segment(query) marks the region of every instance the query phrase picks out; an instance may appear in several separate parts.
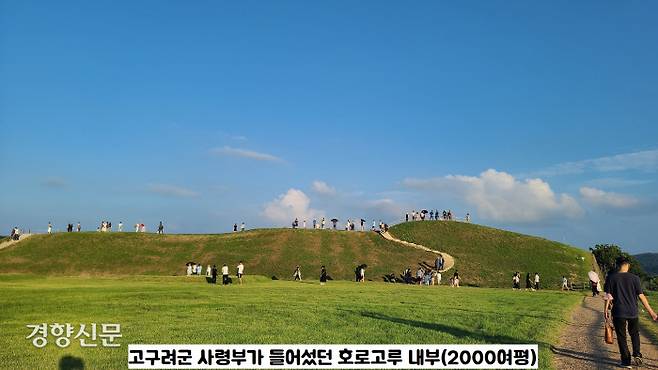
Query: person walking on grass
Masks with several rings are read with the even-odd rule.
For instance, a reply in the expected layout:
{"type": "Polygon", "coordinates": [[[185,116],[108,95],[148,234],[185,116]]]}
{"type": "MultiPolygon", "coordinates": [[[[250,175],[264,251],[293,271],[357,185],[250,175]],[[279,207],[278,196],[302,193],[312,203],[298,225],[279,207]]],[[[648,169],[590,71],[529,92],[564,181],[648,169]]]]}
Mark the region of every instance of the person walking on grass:
{"type": "Polygon", "coordinates": [[[638,297],[644,307],[654,321],[658,320],[658,315],[654,312],[642,290],[641,283],[639,277],[629,272],[630,266],[630,261],[627,257],[619,256],[616,261],[618,271],[608,276],[605,285],[606,299],[604,305],[604,317],[606,321],[610,321],[610,306],[612,306],[612,321],[616,333],[621,359],[621,366],[627,368],[632,368],[631,355],[628,348],[627,339],[627,331],[631,338],[632,346],[632,356],[637,367],[643,363],[640,345],[638,313],[638,297]]]}
{"type": "Polygon", "coordinates": [[[222,284],[224,285],[228,285],[229,281],[229,269],[227,265],[225,263],[222,268],[222,284]]]}
{"type": "Polygon", "coordinates": [[[237,277],[239,281],[239,284],[242,284],[243,282],[242,278],[244,273],[244,266],[242,261],[241,260],[237,266],[237,277]]]}
{"type": "Polygon", "coordinates": [[[301,266],[297,265],[293,274],[294,280],[295,281],[301,281],[302,279],[300,268],[300,267],[301,266]]]}
{"type": "Polygon", "coordinates": [[[217,276],[218,272],[216,265],[213,265],[211,271],[211,278],[212,284],[216,284],[217,280],[217,276]]]}
{"type": "Polygon", "coordinates": [[[327,280],[327,273],[326,269],[324,265],[321,266],[320,277],[320,285],[325,285],[325,284],[327,280]]]}
{"type": "Polygon", "coordinates": [[[520,274],[521,273],[517,272],[513,275],[513,290],[520,290],[520,274]]]}
{"type": "Polygon", "coordinates": [[[537,272],[535,272],[534,281],[534,288],[535,290],[539,290],[540,288],[540,280],[539,273],[537,272]]]}
{"type": "Polygon", "coordinates": [[[562,279],[562,285],[561,290],[569,290],[568,285],[568,280],[563,274],[562,279]]]}
{"type": "Polygon", "coordinates": [[[528,290],[534,291],[534,288],[532,286],[531,277],[529,271],[526,276],[526,286],[525,290],[527,291],[528,290]]]}
{"type": "Polygon", "coordinates": [[[453,275],[453,287],[460,287],[460,279],[459,275],[457,271],[455,271],[453,275]]]}

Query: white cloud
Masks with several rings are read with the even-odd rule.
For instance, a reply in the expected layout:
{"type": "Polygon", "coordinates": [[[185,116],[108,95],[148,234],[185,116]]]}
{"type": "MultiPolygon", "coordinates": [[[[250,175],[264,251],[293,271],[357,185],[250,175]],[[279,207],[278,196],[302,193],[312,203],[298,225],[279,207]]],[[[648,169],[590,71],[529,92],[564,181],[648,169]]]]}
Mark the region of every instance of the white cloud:
{"type": "Polygon", "coordinates": [[[326,182],[317,180],[312,182],[312,190],[318,194],[328,196],[332,196],[336,194],[336,188],[329,186],[326,182]]]}
{"type": "Polygon", "coordinates": [[[209,151],[215,155],[230,156],[251,159],[260,161],[279,162],[284,162],[283,159],[270,154],[249,150],[225,146],[221,148],[214,148],[209,151]]]}
{"type": "Polygon", "coordinates": [[[639,204],[639,200],[633,196],[610,192],[606,192],[602,190],[590,187],[580,187],[580,193],[583,199],[592,205],[615,208],[628,208],[636,206],[639,204]]]}
{"type": "Polygon", "coordinates": [[[559,175],[578,174],[590,171],[597,172],[602,172],[625,171],[631,170],[647,172],[653,172],[658,171],[658,149],[642,151],[625,153],[609,156],[570,162],[561,163],[533,173],[531,176],[552,176],[559,175]]]}
{"type": "Polygon", "coordinates": [[[540,179],[529,179],[521,181],[506,173],[490,169],[481,173],[478,177],[457,175],[451,175],[439,178],[423,179],[404,179],[403,184],[409,187],[413,188],[439,192],[449,192],[461,198],[470,205],[475,207],[478,217],[499,222],[534,223],[559,217],[575,218],[583,215],[583,210],[574,198],[566,194],[555,194],[548,183],[540,179]]]}
{"type": "Polygon", "coordinates": [[[146,190],[152,193],[172,197],[179,197],[184,198],[195,197],[199,195],[198,193],[188,189],[172,185],[166,184],[149,184],[146,190]]]}
{"type": "Polygon", "coordinates": [[[274,222],[287,225],[297,218],[301,221],[302,219],[311,220],[314,218],[319,218],[324,212],[310,207],[310,198],[302,191],[297,189],[291,188],[284,194],[282,194],[275,199],[265,204],[262,215],[274,222]]]}

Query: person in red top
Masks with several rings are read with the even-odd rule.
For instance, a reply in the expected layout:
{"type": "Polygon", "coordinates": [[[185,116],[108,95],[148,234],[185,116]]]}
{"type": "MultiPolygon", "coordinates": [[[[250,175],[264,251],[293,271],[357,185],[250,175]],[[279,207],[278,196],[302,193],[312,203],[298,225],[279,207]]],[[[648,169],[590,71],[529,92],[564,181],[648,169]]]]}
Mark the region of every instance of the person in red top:
{"type": "Polygon", "coordinates": [[[643,293],[639,277],[629,272],[630,266],[630,261],[624,255],[617,258],[616,264],[618,268],[618,272],[612,274],[607,277],[605,285],[606,298],[604,308],[604,316],[606,320],[610,320],[610,307],[612,304],[612,319],[616,334],[621,357],[621,365],[626,368],[632,368],[631,363],[631,354],[628,349],[626,333],[627,329],[631,339],[633,351],[632,355],[637,366],[642,365],[642,355],[640,351],[639,325],[638,314],[638,297],[654,321],[658,320],[658,316],[651,307],[647,299],[643,293]]]}

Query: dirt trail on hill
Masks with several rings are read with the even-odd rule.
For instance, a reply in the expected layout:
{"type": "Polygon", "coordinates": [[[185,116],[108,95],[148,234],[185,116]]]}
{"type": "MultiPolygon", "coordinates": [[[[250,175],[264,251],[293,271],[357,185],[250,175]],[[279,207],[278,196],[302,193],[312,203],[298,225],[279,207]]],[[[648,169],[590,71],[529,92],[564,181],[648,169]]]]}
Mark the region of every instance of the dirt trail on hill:
{"type": "Polygon", "coordinates": [[[441,270],[441,272],[447,271],[454,267],[455,262],[453,257],[447,253],[431,249],[422,245],[414,243],[401,240],[396,238],[388,232],[383,232],[379,234],[386,239],[403,245],[412,247],[418,249],[437,254],[441,254],[444,259],[444,269],[441,270]]]}
{"type": "MultiPolygon", "coordinates": [[[[569,323],[560,334],[559,343],[555,346],[551,346],[554,356],[553,364],[559,370],[566,369],[588,370],[593,369],[620,369],[620,358],[616,335],[614,344],[604,344],[604,338],[603,299],[599,297],[585,297],[582,303],[572,313],[569,323]]],[[[640,331],[641,351],[644,358],[644,364],[640,367],[644,369],[658,369],[658,347],[652,342],[640,331]]],[[[627,337],[629,348],[632,352],[631,339],[627,337]]]]}
{"type": "Polygon", "coordinates": [[[19,240],[11,240],[0,243],[0,250],[4,249],[20,242],[34,234],[24,234],[22,235],[21,235],[19,240]]]}

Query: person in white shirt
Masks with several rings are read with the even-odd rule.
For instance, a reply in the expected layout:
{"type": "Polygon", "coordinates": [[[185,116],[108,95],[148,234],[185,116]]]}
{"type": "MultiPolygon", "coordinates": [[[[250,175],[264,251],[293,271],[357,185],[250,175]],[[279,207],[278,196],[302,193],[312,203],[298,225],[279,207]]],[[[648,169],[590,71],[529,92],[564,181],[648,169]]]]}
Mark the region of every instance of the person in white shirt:
{"type": "Polygon", "coordinates": [[[206,273],[206,277],[211,277],[212,273],[212,270],[210,265],[207,265],[206,273]]]}
{"type": "Polygon", "coordinates": [[[187,276],[191,276],[192,274],[192,264],[188,263],[187,266],[187,276]]]}
{"type": "Polygon", "coordinates": [[[123,223],[120,221],[118,225],[118,231],[121,232],[122,232],[123,228],[123,223]]]}
{"type": "Polygon", "coordinates": [[[561,290],[569,290],[568,285],[568,279],[564,276],[562,276],[562,286],[561,290]]]}
{"type": "Polygon", "coordinates": [[[241,231],[245,231],[245,224],[243,221],[241,224],[241,231]]]}
{"type": "Polygon", "coordinates": [[[202,273],[202,264],[199,263],[197,266],[197,275],[199,275],[199,277],[202,273]]]}
{"type": "Polygon", "coordinates": [[[436,275],[436,285],[440,285],[441,283],[442,277],[441,272],[437,270],[436,275]]]}
{"type": "Polygon", "coordinates": [[[241,260],[237,266],[237,276],[240,284],[244,283],[243,282],[242,278],[244,273],[244,266],[242,261],[241,260]]]}
{"type": "Polygon", "coordinates": [[[227,265],[225,263],[222,268],[222,284],[224,285],[228,285],[229,279],[229,269],[227,265]]]}
{"type": "Polygon", "coordinates": [[[48,229],[47,230],[48,234],[52,234],[52,225],[49,221],[48,225],[48,229]]]}
{"type": "Polygon", "coordinates": [[[534,280],[535,286],[535,290],[539,290],[540,288],[540,281],[539,272],[538,274],[536,271],[534,280]]]}
{"type": "Polygon", "coordinates": [[[133,226],[135,227],[135,232],[139,232],[140,225],[141,224],[137,223],[133,226]]]}

